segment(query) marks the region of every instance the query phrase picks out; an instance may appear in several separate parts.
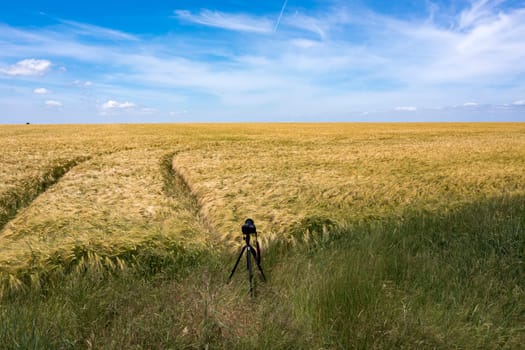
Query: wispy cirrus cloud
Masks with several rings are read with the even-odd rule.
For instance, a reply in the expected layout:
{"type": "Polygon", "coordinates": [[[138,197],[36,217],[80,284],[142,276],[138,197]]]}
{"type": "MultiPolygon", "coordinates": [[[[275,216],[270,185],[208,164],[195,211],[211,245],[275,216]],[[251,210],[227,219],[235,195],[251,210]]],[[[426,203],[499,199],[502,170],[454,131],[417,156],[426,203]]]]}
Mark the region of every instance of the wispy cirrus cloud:
{"type": "Polygon", "coordinates": [[[101,38],[107,40],[118,40],[133,41],[137,41],[140,39],[136,36],[131,34],[116,30],[98,26],[69,20],[60,20],[60,23],[64,24],[67,28],[70,34],[80,35],[84,36],[101,38]]]}
{"type": "Polygon", "coordinates": [[[340,19],[340,14],[331,13],[318,17],[296,13],[292,16],[288,17],[282,16],[287,2],[285,1],[281,10],[276,19],[269,16],[259,16],[243,13],[231,13],[207,10],[203,9],[198,13],[194,14],[186,10],[174,10],[174,17],[185,22],[228,30],[242,32],[248,32],[262,34],[271,34],[276,32],[281,26],[288,31],[293,30],[316,34],[320,39],[325,39],[329,30],[329,26],[334,23],[334,19],[340,19]]]}
{"type": "Polygon", "coordinates": [[[294,29],[302,31],[306,34],[307,33],[312,33],[322,40],[326,39],[330,30],[334,25],[338,25],[340,23],[337,21],[338,17],[334,14],[330,14],[321,16],[320,18],[303,14],[298,14],[298,13],[291,17],[287,17],[281,20],[283,27],[287,27],[289,29],[294,29]]]}
{"type": "Polygon", "coordinates": [[[192,23],[229,30],[244,32],[250,32],[263,34],[268,33],[272,33],[274,30],[274,22],[267,18],[245,14],[241,14],[225,13],[216,11],[212,11],[204,9],[197,14],[193,14],[189,11],[183,10],[178,10],[174,11],[175,17],[181,20],[192,23]]]}
{"type": "Polygon", "coordinates": [[[461,30],[466,30],[474,28],[480,24],[486,23],[490,23],[493,19],[494,15],[498,13],[497,6],[506,1],[504,0],[479,0],[477,1],[472,1],[470,7],[465,9],[461,12],[457,21],[457,27],[461,30]]]}

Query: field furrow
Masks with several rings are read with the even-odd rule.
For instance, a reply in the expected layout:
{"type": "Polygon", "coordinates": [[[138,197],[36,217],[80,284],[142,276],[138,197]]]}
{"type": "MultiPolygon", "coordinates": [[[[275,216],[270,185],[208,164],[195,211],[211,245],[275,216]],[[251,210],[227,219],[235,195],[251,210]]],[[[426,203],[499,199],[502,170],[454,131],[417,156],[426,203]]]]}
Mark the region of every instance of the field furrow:
{"type": "Polygon", "coordinates": [[[164,188],[166,195],[174,198],[185,207],[193,214],[194,218],[203,229],[203,230],[210,239],[218,238],[217,234],[212,222],[204,215],[201,204],[198,197],[195,195],[188,182],[180,172],[174,160],[177,153],[167,153],[161,160],[162,173],[164,180],[164,188]]]}
{"type": "Polygon", "coordinates": [[[8,221],[15,217],[19,210],[27,206],[36,198],[50,187],[59,181],[61,177],[65,175],[71,168],[88,159],[86,156],[78,158],[62,161],[58,161],[57,164],[48,166],[47,169],[42,169],[42,173],[37,176],[28,177],[19,179],[16,185],[4,189],[0,196],[0,232],[8,221]]]}
{"type": "Polygon", "coordinates": [[[168,254],[180,254],[185,250],[199,250],[207,241],[206,228],[195,218],[195,209],[190,207],[185,193],[180,193],[180,188],[170,187],[162,173],[165,169],[166,151],[162,149],[141,149],[116,152],[95,157],[73,168],[54,186],[44,193],[5,226],[0,235],[0,264],[4,282],[38,270],[44,272],[60,268],[55,265],[60,264],[70,269],[85,263],[90,254],[101,259],[101,264],[109,268],[125,263],[132,263],[141,250],[148,249],[173,250],[168,254]]]}

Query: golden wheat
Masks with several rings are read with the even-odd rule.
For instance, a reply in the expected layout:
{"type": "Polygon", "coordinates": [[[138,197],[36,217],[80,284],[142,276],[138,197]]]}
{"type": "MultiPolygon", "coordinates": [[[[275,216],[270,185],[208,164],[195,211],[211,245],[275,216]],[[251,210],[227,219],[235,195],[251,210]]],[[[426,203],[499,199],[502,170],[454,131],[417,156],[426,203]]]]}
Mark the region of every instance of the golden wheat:
{"type": "Polygon", "coordinates": [[[399,215],[410,209],[436,211],[492,196],[525,192],[525,124],[324,124],[316,125],[300,124],[296,125],[246,125],[233,127],[228,142],[218,142],[182,153],[175,157],[175,165],[188,181],[202,204],[202,210],[225,235],[237,234],[239,221],[251,215],[268,235],[281,235],[310,217],[329,218],[336,221],[358,221],[370,218],[399,215]]]}
{"type": "Polygon", "coordinates": [[[38,271],[48,271],[61,264],[84,270],[116,269],[124,267],[123,255],[145,243],[177,242],[199,248],[218,238],[208,236],[217,232],[227,242],[240,236],[240,225],[246,217],[253,217],[259,229],[267,239],[285,236],[294,231],[307,232],[316,228],[326,233],[325,223],[345,223],[401,215],[408,210],[440,211],[491,196],[521,194],[525,192],[525,124],[229,124],[203,125],[47,126],[7,127],[0,129],[0,145],[5,151],[0,159],[1,172],[0,209],[5,211],[13,197],[1,196],[10,191],[22,193],[45,190],[38,196],[31,196],[26,209],[16,206],[16,216],[8,222],[0,233],[0,278],[12,291],[22,287],[20,274],[26,273],[38,285],[38,271]],[[53,166],[76,160],[54,186],[44,189],[38,182],[53,166]],[[168,177],[177,177],[181,186],[167,190],[168,177]],[[171,157],[174,170],[169,170],[171,157]]]}

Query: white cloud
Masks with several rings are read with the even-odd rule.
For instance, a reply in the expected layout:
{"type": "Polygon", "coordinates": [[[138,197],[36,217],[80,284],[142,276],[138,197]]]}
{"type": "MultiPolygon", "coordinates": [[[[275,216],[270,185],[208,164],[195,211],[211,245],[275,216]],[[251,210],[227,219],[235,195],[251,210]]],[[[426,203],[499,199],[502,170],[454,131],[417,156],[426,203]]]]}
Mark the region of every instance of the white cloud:
{"type": "Polygon", "coordinates": [[[50,91],[44,88],[37,88],[33,90],[33,93],[36,94],[42,95],[50,93],[48,92],[50,91]]]}
{"type": "Polygon", "coordinates": [[[525,71],[523,64],[525,57],[525,8],[498,8],[497,5],[502,1],[472,1],[472,7],[476,8],[477,14],[471,14],[468,21],[464,19],[461,28],[461,14],[456,14],[446,20],[402,20],[372,12],[364,12],[349,19],[347,28],[350,35],[355,27],[366,42],[365,52],[386,59],[386,63],[378,70],[379,74],[411,84],[430,84],[453,83],[482,85],[496,79],[517,80],[513,79],[525,71]],[[479,4],[483,5],[483,11],[480,10],[479,4]]]}
{"type": "Polygon", "coordinates": [[[394,108],[395,111],[404,111],[413,112],[417,111],[417,107],[413,106],[399,106],[394,108]]]}
{"type": "Polygon", "coordinates": [[[90,81],[86,81],[76,80],[73,83],[73,85],[80,87],[89,87],[93,85],[94,84],[90,81]]]}
{"type": "Polygon", "coordinates": [[[339,23],[339,18],[336,14],[331,14],[326,18],[321,18],[308,16],[296,13],[293,17],[289,17],[285,19],[283,19],[282,24],[287,26],[293,28],[312,33],[318,35],[320,39],[326,39],[331,26],[336,26],[341,23],[339,23]]]}
{"type": "Polygon", "coordinates": [[[104,116],[112,116],[125,115],[129,117],[151,116],[156,114],[160,111],[158,109],[142,105],[127,101],[121,102],[114,100],[109,100],[99,106],[99,115],[104,116]]]}
{"type": "Polygon", "coordinates": [[[525,106],[525,100],[516,100],[518,101],[514,101],[512,104],[516,106],[525,106]]]}
{"type": "Polygon", "coordinates": [[[24,59],[11,66],[6,69],[0,69],[0,73],[12,76],[27,76],[42,75],[48,71],[51,66],[51,62],[47,60],[33,59],[24,59]]]}
{"type": "Polygon", "coordinates": [[[460,15],[458,23],[459,29],[469,29],[477,25],[489,22],[494,15],[497,6],[506,0],[473,0],[469,8],[462,11],[460,15]]]}
{"type": "Polygon", "coordinates": [[[465,107],[475,107],[479,106],[479,104],[475,102],[467,102],[462,105],[465,107]]]}
{"type": "Polygon", "coordinates": [[[253,66],[253,67],[258,66],[265,66],[274,62],[272,61],[267,58],[263,56],[240,56],[236,58],[237,62],[242,65],[253,66]]]}
{"type": "Polygon", "coordinates": [[[59,107],[63,106],[62,102],[54,100],[46,100],[45,103],[46,106],[51,107],[59,107]]]}
{"type": "MultiPolygon", "coordinates": [[[[229,30],[265,34],[275,33],[279,28],[284,27],[288,31],[293,29],[317,35],[321,39],[326,39],[331,25],[339,24],[346,15],[335,12],[331,12],[322,16],[310,16],[296,12],[293,16],[284,17],[282,11],[276,20],[261,16],[256,16],[248,14],[239,14],[214,11],[203,9],[198,14],[194,14],[186,10],[174,10],[175,17],[181,20],[192,23],[229,30]]],[[[284,2],[282,9],[286,6],[286,2],[284,2]]]]}
{"type": "Polygon", "coordinates": [[[187,110],[182,110],[180,111],[173,111],[169,112],[169,115],[172,116],[178,116],[185,115],[189,113],[187,110]]]}
{"type": "Polygon", "coordinates": [[[136,107],[136,104],[135,104],[131,102],[120,102],[113,100],[109,100],[103,104],[101,105],[102,110],[106,110],[106,111],[110,110],[131,109],[136,107]]]}
{"type": "Polygon", "coordinates": [[[317,46],[319,43],[319,42],[311,40],[305,39],[295,39],[291,41],[291,44],[295,46],[300,48],[307,49],[317,46]]]}
{"type": "Polygon", "coordinates": [[[60,20],[60,22],[68,26],[68,29],[76,34],[81,35],[92,37],[102,38],[103,39],[118,40],[135,41],[139,39],[136,36],[120,31],[94,25],[82,23],[74,21],[64,20],[60,20]]]}
{"type": "Polygon", "coordinates": [[[193,14],[189,11],[183,10],[176,10],[175,13],[176,17],[182,20],[207,26],[236,31],[260,33],[272,33],[274,30],[273,22],[266,18],[259,17],[242,14],[235,14],[218,12],[218,11],[203,10],[198,14],[193,14]]]}
{"type": "Polygon", "coordinates": [[[146,114],[152,114],[157,112],[157,109],[149,107],[143,107],[139,109],[139,112],[146,114]]]}

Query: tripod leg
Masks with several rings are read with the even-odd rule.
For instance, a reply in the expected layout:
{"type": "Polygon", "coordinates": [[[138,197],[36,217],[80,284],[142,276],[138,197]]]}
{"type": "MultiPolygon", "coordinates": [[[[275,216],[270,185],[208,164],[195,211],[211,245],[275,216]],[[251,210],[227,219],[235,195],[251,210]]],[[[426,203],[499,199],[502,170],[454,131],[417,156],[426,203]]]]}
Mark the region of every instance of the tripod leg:
{"type": "MultiPolygon", "coordinates": [[[[254,259],[256,263],[258,268],[261,273],[262,278],[264,282],[266,282],[266,278],[263,271],[261,266],[260,264],[260,260],[259,260],[256,258],[254,259]]],[[[254,254],[254,258],[255,256],[254,251],[253,253],[253,251],[250,252],[253,254],[254,254]]]]}
{"type": "Polygon", "coordinates": [[[258,263],[259,265],[261,261],[261,252],[259,244],[257,240],[256,241],[256,252],[257,254],[256,259],[258,263]]]}
{"type": "Polygon", "coordinates": [[[233,268],[229,277],[228,282],[230,281],[240,261],[243,254],[247,247],[248,246],[244,246],[241,251],[235,264],[233,268]]]}
{"type": "Polygon", "coordinates": [[[247,256],[247,268],[249,273],[249,277],[250,293],[252,297],[254,297],[253,282],[252,262],[251,261],[252,250],[250,246],[248,246],[247,251],[246,258],[247,256]]]}

